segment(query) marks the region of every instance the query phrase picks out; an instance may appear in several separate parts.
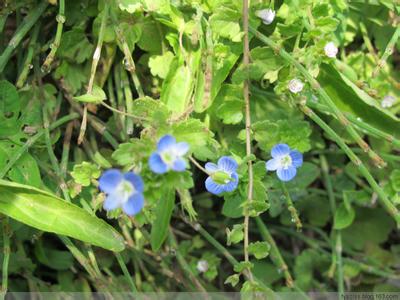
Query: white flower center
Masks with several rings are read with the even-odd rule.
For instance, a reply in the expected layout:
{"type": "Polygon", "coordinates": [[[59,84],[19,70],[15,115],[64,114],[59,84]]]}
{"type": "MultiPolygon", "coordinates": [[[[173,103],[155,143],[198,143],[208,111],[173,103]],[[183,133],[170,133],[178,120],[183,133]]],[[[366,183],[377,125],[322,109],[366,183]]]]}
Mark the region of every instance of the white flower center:
{"type": "Polygon", "coordinates": [[[290,155],[286,155],[281,158],[281,166],[285,169],[289,168],[292,164],[292,159],[290,155]]]}
{"type": "Polygon", "coordinates": [[[129,197],[136,193],[136,190],[132,184],[132,183],[126,180],[122,180],[120,184],[118,185],[116,189],[116,193],[119,195],[121,203],[124,203],[128,201],[129,197]]]}
{"type": "Polygon", "coordinates": [[[177,155],[173,152],[175,151],[167,150],[165,151],[163,151],[160,155],[165,164],[169,165],[167,166],[172,166],[175,161],[177,157],[177,155]]]}

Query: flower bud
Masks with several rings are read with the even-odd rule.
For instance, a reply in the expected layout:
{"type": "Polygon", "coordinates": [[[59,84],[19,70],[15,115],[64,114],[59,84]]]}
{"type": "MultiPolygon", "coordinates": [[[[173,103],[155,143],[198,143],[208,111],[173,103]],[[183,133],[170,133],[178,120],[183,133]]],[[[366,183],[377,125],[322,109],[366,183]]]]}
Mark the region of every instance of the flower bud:
{"type": "Polygon", "coordinates": [[[301,92],[304,86],[304,85],[299,79],[295,78],[296,79],[293,79],[289,82],[288,87],[290,91],[291,92],[296,94],[297,93],[301,92]]]}
{"type": "Polygon", "coordinates": [[[260,18],[261,18],[263,23],[267,25],[271,24],[273,21],[275,17],[275,11],[274,11],[271,9],[264,9],[256,12],[256,15],[260,18]]]}
{"type": "Polygon", "coordinates": [[[396,100],[395,97],[391,96],[392,95],[388,95],[386,96],[385,96],[381,102],[381,107],[384,108],[388,108],[392,107],[396,100]]]}
{"type": "Polygon", "coordinates": [[[208,262],[205,260],[199,260],[196,267],[199,272],[202,273],[206,272],[208,270],[209,266],[208,262]]]}
{"type": "Polygon", "coordinates": [[[324,48],[325,55],[331,58],[335,58],[338,52],[338,49],[333,42],[330,42],[326,44],[324,48]]]}

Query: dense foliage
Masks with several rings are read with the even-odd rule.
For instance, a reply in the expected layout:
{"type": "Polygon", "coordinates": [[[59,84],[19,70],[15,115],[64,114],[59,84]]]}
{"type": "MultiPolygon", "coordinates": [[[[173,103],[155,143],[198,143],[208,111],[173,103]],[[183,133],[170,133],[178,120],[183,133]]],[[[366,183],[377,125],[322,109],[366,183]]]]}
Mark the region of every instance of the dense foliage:
{"type": "Polygon", "coordinates": [[[127,291],[263,291],[269,293],[284,291],[301,292],[320,291],[399,291],[400,236],[397,229],[400,225],[400,141],[399,4],[390,0],[351,1],[341,0],[243,0],[144,0],[22,1],[4,0],[0,4],[0,185],[2,291],[99,291],[104,292],[127,291]]]}

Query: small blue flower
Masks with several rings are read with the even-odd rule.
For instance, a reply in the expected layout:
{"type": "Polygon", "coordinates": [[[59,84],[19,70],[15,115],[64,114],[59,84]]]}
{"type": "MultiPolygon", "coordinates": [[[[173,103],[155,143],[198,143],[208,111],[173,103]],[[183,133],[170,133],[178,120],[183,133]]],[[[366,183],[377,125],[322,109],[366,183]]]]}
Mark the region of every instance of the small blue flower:
{"type": "Polygon", "coordinates": [[[185,142],[181,142],[177,143],[175,138],[170,135],[164,135],[158,142],[157,147],[157,151],[152,154],[149,159],[149,163],[150,169],[154,172],[158,174],[162,174],[172,170],[177,172],[181,172],[185,170],[187,166],[187,164],[183,157],[187,153],[189,149],[189,145],[185,142]]]}
{"type": "Polygon", "coordinates": [[[277,171],[278,178],[282,181],[290,181],[296,176],[297,170],[303,163],[303,154],[296,150],[291,150],[287,144],[277,144],[272,148],[271,153],[272,159],[268,160],[266,164],[266,169],[270,171],[277,171]]]}
{"type": "Polygon", "coordinates": [[[103,205],[104,209],[108,211],[114,210],[120,207],[127,215],[131,216],[135,215],[141,211],[144,205],[144,196],[143,198],[144,184],[142,178],[138,175],[132,172],[128,172],[124,174],[120,171],[116,169],[110,169],[103,173],[99,180],[99,189],[107,195],[103,205]]]}
{"type": "Polygon", "coordinates": [[[206,179],[205,184],[206,188],[209,192],[213,194],[218,195],[224,192],[231,192],[237,188],[238,182],[238,175],[236,171],[238,166],[237,162],[231,157],[224,156],[219,159],[217,164],[211,163],[206,163],[205,168],[210,176],[206,179]]]}

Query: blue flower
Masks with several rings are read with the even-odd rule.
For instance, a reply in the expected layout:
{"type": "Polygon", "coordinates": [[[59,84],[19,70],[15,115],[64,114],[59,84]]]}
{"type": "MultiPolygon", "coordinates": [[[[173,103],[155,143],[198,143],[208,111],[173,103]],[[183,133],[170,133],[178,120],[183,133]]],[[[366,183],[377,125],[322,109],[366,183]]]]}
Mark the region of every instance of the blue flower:
{"type": "Polygon", "coordinates": [[[175,138],[170,135],[164,135],[158,142],[157,147],[157,151],[152,154],[149,159],[149,163],[150,169],[154,172],[158,174],[162,174],[172,170],[177,172],[181,172],[185,170],[187,166],[187,164],[183,157],[187,153],[189,149],[189,145],[185,142],[181,142],[177,143],[175,138]]]}
{"type": "Polygon", "coordinates": [[[297,170],[303,163],[303,154],[296,150],[291,150],[287,144],[277,144],[272,148],[271,153],[272,159],[268,160],[266,164],[266,169],[270,171],[277,171],[278,178],[282,181],[290,181],[296,176],[297,170]]]}
{"type": "Polygon", "coordinates": [[[116,169],[110,169],[103,173],[99,180],[99,189],[107,195],[103,205],[104,209],[108,211],[114,210],[120,207],[129,216],[135,215],[141,211],[144,205],[144,199],[143,195],[144,185],[142,178],[138,175],[132,172],[128,172],[124,174],[120,171],[116,169]]]}
{"type": "Polygon", "coordinates": [[[224,192],[231,192],[237,188],[238,182],[238,175],[236,171],[238,166],[237,162],[231,157],[223,156],[218,160],[218,164],[210,163],[206,163],[205,168],[210,176],[206,179],[205,184],[206,188],[209,192],[213,194],[218,195],[224,192]]]}

